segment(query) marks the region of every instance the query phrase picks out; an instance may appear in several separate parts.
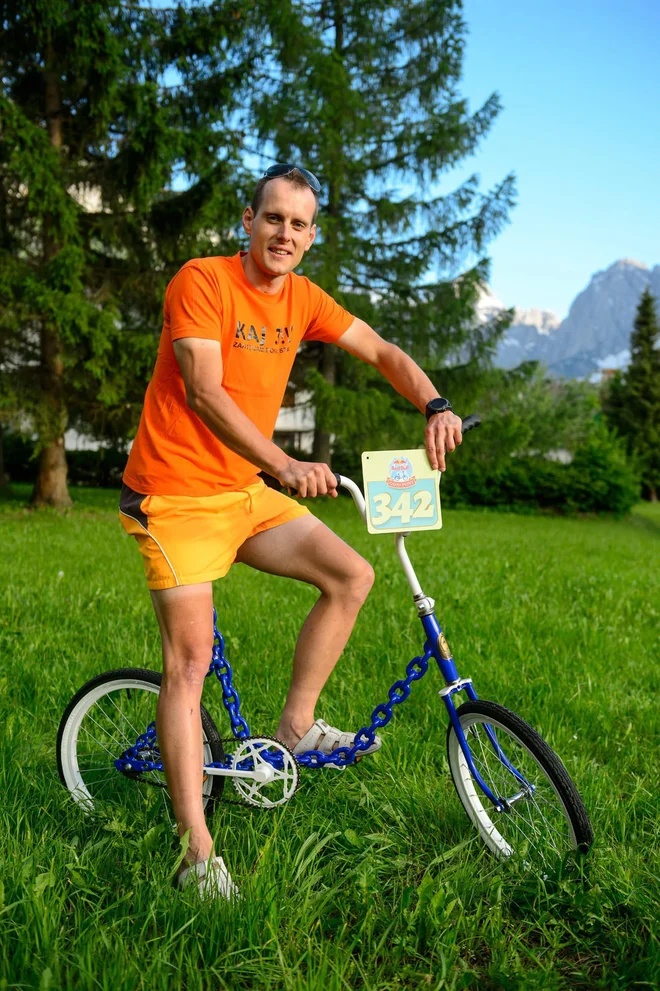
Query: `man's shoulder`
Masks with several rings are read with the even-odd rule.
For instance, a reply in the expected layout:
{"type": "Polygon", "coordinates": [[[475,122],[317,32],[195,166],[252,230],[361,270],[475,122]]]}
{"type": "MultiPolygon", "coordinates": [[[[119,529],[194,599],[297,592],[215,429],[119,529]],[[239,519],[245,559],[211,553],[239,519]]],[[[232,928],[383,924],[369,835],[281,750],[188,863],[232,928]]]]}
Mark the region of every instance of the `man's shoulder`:
{"type": "Polygon", "coordinates": [[[166,305],[172,294],[184,293],[201,286],[206,286],[208,291],[222,296],[225,287],[230,283],[237,256],[204,256],[190,259],[182,265],[169,282],[166,294],[166,305]]]}
{"type": "Polygon", "coordinates": [[[298,274],[291,271],[290,276],[292,283],[293,290],[296,295],[305,295],[309,297],[315,297],[325,295],[324,290],[307,276],[303,274],[298,274]]]}
{"type": "Polygon", "coordinates": [[[196,269],[206,274],[213,273],[222,273],[230,270],[235,262],[236,256],[204,256],[190,259],[180,268],[177,274],[190,269],[196,269]]]}

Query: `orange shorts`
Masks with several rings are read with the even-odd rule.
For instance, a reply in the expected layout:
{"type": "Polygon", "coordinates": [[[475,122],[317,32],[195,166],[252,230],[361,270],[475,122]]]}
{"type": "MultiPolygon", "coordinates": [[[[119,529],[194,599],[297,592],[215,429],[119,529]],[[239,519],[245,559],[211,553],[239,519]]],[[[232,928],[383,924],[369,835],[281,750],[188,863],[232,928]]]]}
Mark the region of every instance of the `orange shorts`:
{"type": "Polygon", "coordinates": [[[212,581],[227,574],[241,545],[250,537],[309,513],[308,509],[282,493],[268,487],[260,479],[239,490],[203,497],[147,495],[137,493],[123,484],[120,501],[120,518],[126,532],[136,537],[143,559],[148,587],[153,590],[212,581]]]}

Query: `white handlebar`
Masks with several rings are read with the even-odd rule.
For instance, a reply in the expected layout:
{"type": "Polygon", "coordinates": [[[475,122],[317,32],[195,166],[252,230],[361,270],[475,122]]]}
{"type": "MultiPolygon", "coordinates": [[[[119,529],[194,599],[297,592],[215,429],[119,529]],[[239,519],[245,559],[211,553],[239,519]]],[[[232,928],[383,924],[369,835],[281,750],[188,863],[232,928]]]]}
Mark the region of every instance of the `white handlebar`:
{"type": "Polygon", "coordinates": [[[366,505],[364,497],[358,485],[348,477],[337,474],[338,484],[349,491],[352,496],[356,506],[364,522],[366,522],[366,505]]]}

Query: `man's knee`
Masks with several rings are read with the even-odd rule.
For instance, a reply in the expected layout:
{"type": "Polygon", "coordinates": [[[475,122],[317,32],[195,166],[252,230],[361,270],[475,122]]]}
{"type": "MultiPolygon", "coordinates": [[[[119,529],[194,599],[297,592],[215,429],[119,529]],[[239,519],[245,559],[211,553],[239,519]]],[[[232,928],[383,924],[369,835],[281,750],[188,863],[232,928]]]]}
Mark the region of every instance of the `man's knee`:
{"type": "Polygon", "coordinates": [[[345,572],[339,579],[337,585],[332,592],[360,606],[364,603],[375,581],[375,574],[371,564],[356,554],[345,572]]]}
{"type": "Polygon", "coordinates": [[[171,645],[164,655],[163,674],[163,681],[168,686],[188,690],[198,689],[200,693],[210,665],[212,654],[212,640],[207,643],[183,643],[171,645]]]}
{"type": "Polygon", "coordinates": [[[373,568],[369,562],[361,558],[360,561],[360,572],[358,580],[359,586],[363,591],[365,600],[371,590],[375,581],[375,573],[373,568]]]}

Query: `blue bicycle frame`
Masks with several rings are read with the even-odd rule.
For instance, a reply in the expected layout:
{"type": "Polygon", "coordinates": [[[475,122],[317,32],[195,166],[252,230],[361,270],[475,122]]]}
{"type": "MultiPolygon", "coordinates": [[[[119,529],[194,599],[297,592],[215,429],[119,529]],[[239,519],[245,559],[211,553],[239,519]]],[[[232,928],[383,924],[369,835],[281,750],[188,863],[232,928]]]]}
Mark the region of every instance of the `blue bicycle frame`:
{"type": "MultiPolygon", "coordinates": [[[[340,747],[328,754],[316,750],[295,756],[299,765],[317,768],[329,764],[342,767],[352,763],[373,743],[377,731],[391,721],[394,706],[408,699],[413,681],[421,679],[427,672],[430,659],[435,659],[445,684],[439,692],[473,779],[498,812],[503,812],[523,794],[532,794],[535,789],[510,762],[501,748],[491,725],[482,724],[492,747],[499,759],[521,785],[522,792],[508,798],[495,795],[483,778],[475,764],[453,701],[454,694],[464,692],[469,700],[474,701],[478,698],[470,678],[460,678],[446,639],[434,611],[435,601],[423,592],[405,547],[406,533],[396,535],[396,549],[410,588],[425,635],[424,653],[412,659],[406,669],[406,677],[394,683],[388,692],[388,701],[373,709],[370,725],[363,727],[355,734],[353,747],[340,747]]],[[[240,710],[240,698],[234,685],[232,668],[225,656],[224,639],[217,629],[217,617],[214,609],[214,641],[212,659],[207,677],[215,674],[221,684],[223,703],[230,719],[233,736],[237,741],[250,736],[249,727],[240,710]]],[[[155,726],[153,722],[132,748],[124,752],[114,763],[118,770],[145,771],[162,770],[162,763],[141,759],[139,751],[156,744],[155,726]]],[[[366,515],[365,501],[361,491],[354,481],[338,474],[338,483],[349,491],[363,519],[366,515]]],[[[231,761],[229,757],[224,763],[206,765],[210,767],[227,767],[231,761]]]]}

